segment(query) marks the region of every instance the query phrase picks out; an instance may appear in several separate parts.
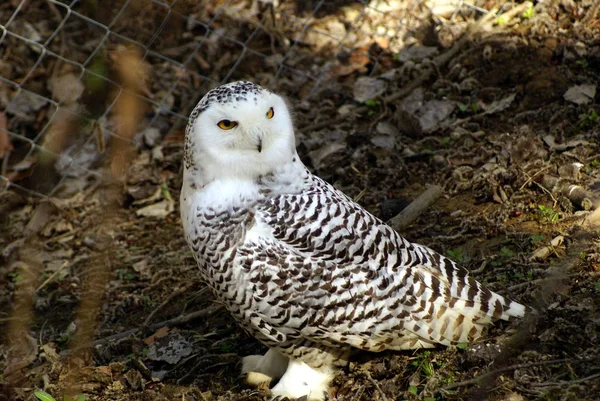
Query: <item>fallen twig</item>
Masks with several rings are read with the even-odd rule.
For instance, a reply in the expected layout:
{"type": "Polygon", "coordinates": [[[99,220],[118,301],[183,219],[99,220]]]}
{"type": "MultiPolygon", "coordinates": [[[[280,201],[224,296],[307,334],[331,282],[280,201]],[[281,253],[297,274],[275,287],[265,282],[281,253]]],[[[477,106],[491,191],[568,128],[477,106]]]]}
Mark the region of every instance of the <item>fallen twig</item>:
{"type": "Polygon", "coordinates": [[[584,210],[592,210],[600,206],[600,196],[587,190],[580,186],[571,184],[568,180],[562,179],[549,175],[544,175],[539,183],[540,187],[552,193],[557,193],[569,199],[576,206],[584,210]]]}
{"type": "Polygon", "coordinates": [[[195,363],[193,367],[182,377],[177,380],[177,384],[181,385],[182,384],[192,380],[190,379],[196,376],[196,372],[198,367],[203,363],[208,360],[212,361],[216,359],[224,360],[231,360],[227,362],[219,362],[212,365],[204,368],[204,370],[214,369],[216,367],[231,365],[233,361],[237,362],[240,358],[239,354],[233,353],[227,353],[225,354],[212,354],[206,355],[199,357],[195,356],[186,358],[186,360],[178,364],[181,365],[186,362],[193,358],[195,359],[195,363]]]}
{"type": "Polygon", "coordinates": [[[156,313],[162,309],[165,306],[172,300],[177,297],[181,294],[185,292],[194,283],[190,283],[188,284],[183,286],[174,291],[169,295],[165,301],[164,301],[153,310],[152,311],[147,317],[144,321],[143,326],[148,326],[148,325],[156,313]]]}
{"type": "Polygon", "coordinates": [[[434,185],[431,186],[399,213],[388,222],[393,229],[397,231],[400,231],[408,226],[412,223],[444,193],[440,186],[434,185]]]}
{"type": "Polygon", "coordinates": [[[373,379],[369,371],[363,371],[364,376],[368,379],[371,384],[375,387],[378,392],[382,401],[388,401],[387,397],[379,385],[379,383],[373,379]]]}
{"type": "Polygon", "coordinates": [[[59,268],[42,283],[36,290],[36,292],[38,292],[54,279],[57,275],[63,271],[63,270],[69,263],[68,261],[64,261],[59,268]]]}
{"type": "MultiPolygon", "coordinates": [[[[153,324],[147,327],[150,330],[154,330],[166,326],[175,326],[183,324],[196,319],[209,317],[218,312],[224,307],[220,304],[214,304],[203,310],[194,312],[171,319],[153,324]]],[[[99,339],[93,342],[93,346],[103,345],[109,342],[115,341],[134,335],[142,330],[142,328],[136,328],[99,339]]]]}
{"type": "Polygon", "coordinates": [[[583,363],[592,361],[595,358],[589,358],[577,359],[567,358],[565,359],[560,359],[536,362],[517,364],[497,369],[486,373],[475,378],[451,384],[440,389],[439,391],[446,391],[462,387],[478,384],[482,381],[504,372],[513,371],[517,369],[529,368],[532,367],[565,363],[583,363]]]}
{"type": "Polygon", "coordinates": [[[532,386],[537,387],[559,387],[567,385],[579,384],[584,382],[598,378],[600,378],[600,373],[597,373],[580,379],[560,382],[547,382],[535,384],[532,384],[532,386]]]}

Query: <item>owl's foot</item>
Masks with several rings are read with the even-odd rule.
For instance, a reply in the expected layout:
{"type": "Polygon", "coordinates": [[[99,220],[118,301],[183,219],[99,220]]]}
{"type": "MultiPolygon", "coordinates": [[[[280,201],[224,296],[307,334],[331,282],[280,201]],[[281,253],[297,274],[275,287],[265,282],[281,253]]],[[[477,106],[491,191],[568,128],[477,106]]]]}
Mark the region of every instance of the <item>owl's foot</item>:
{"type": "Polygon", "coordinates": [[[275,350],[271,348],[264,356],[260,355],[252,355],[243,358],[242,365],[242,374],[246,374],[246,382],[253,387],[261,387],[268,388],[273,380],[278,379],[284,375],[288,366],[288,359],[275,350]]]}
{"type": "Polygon", "coordinates": [[[329,384],[333,376],[333,372],[329,368],[321,371],[313,369],[303,362],[295,360],[291,360],[288,365],[287,370],[278,383],[271,391],[273,396],[272,400],[277,401],[286,399],[308,401],[323,401],[328,399],[328,390],[329,384]]]}

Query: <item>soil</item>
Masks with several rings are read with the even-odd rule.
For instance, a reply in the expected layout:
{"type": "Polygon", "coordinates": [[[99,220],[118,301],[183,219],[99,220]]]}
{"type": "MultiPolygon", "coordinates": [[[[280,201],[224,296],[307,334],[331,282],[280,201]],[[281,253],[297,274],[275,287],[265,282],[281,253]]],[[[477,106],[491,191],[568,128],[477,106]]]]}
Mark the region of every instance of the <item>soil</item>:
{"type": "MultiPolygon", "coordinates": [[[[480,343],[405,352],[357,353],[348,367],[338,372],[329,394],[333,400],[600,400],[600,218],[596,211],[600,197],[600,108],[596,92],[600,68],[600,16],[597,2],[568,0],[507,4],[491,1],[475,3],[484,10],[502,9],[506,12],[495,18],[468,7],[444,9],[442,3],[378,2],[369,8],[354,1],[316,2],[283,1],[273,10],[268,2],[231,1],[223,11],[221,3],[173,5],[174,15],[155,5],[129,7],[111,30],[145,44],[159,26],[163,29],[144,61],[146,80],[137,91],[154,100],[165,94],[172,82],[183,79],[170,98],[173,113],[187,115],[207,89],[224,80],[249,79],[285,94],[294,110],[299,154],[307,166],[384,220],[389,220],[433,184],[443,187],[443,196],[401,232],[410,240],[425,244],[463,264],[473,276],[493,290],[538,310],[524,319],[494,324],[480,343]],[[181,62],[189,55],[191,38],[209,34],[206,26],[182,23],[184,15],[210,23],[214,31],[183,73],[156,54],[181,62]],[[389,26],[398,27],[391,35],[377,33],[389,26]],[[342,40],[330,39],[340,30],[346,33],[342,40]],[[248,53],[238,62],[241,49],[248,53]]],[[[107,135],[107,150],[91,141],[72,140],[80,153],[93,155],[85,174],[65,174],[58,163],[48,165],[41,153],[29,153],[24,138],[34,139],[48,117],[50,105],[29,102],[6,107],[4,123],[12,133],[12,152],[1,173],[16,185],[0,192],[0,369],[0,399],[33,400],[33,391],[44,390],[57,400],[84,395],[89,400],[267,400],[268,389],[249,389],[240,373],[241,356],[265,352],[265,347],[242,332],[201,281],[193,258],[183,238],[178,208],[184,125],[174,114],[158,114],[151,104],[144,106],[141,120],[152,121],[160,134],[154,141],[142,123],[124,177],[103,181],[116,141],[107,135]]],[[[81,21],[70,23],[48,47],[72,60],[85,61],[90,41],[98,39],[98,27],[81,21]]],[[[27,74],[39,54],[9,35],[9,51],[0,47],[0,75],[15,82],[27,74]]],[[[69,69],[54,59],[45,59],[24,87],[49,98],[58,94],[44,82],[60,73],[64,83],[79,88],[69,69]]],[[[70,100],[89,121],[102,114],[116,97],[110,87],[93,92],[87,80],[80,96],[70,100]]],[[[49,2],[31,1],[16,21],[33,25],[45,39],[57,25],[49,2]]],[[[95,65],[115,81],[119,73],[110,64],[122,43],[111,37],[95,65]]],[[[77,11],[103,24],[111,23],[124,2],[113,0],[101,11],[78,6],[77,11]]],[[[14,1],[0,6],[1,21],[6,21],[15,10],[14,1]]]]}

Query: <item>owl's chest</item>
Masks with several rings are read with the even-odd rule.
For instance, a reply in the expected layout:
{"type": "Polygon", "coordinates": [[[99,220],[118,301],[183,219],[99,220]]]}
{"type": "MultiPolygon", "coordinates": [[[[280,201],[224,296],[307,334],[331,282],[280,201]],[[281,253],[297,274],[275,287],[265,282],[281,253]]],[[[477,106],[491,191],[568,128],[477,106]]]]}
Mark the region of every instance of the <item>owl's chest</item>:
{"type": "Polygon", "coordinates": [[[196,207],[184,223],[186,227],[185,232],[187,241],[195,255],[196,259],[202,264],[208,263],[211,267],[216,267],[224,262],[235,249],[243,239],[246,228],[251,222],[253,215],[252,211],[253,205],[239,206],[231,208],[220,209],[213,206],[196,207]]]}
{"type": "Polygon", "coordinates": [[[220,269],[243,238],[246,227],[253,220],[253,210],[262,200],[257,187],[251,183],[231,181],[227,182],[215,182],[199,190],[182,193],[181,214],[186,239],[200,265],[210,269],[220,269]]]}

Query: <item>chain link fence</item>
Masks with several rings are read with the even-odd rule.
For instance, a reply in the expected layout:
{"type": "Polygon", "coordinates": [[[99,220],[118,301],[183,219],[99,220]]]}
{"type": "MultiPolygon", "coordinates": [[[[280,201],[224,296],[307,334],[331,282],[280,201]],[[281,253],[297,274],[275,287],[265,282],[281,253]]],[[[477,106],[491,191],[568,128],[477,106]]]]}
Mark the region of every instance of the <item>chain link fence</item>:
{"type": "Polygon", "coordinates": [[[125,49],[138,51],[146,77],[135,94],[144,106],[144,119],[138,123],[136,140],[140,146],[152,146],[168,136],[179,142],[189,112],[207,90],[221,83],[239,79],[248,79],[278,90],[295,101],[318,98],[324,91],[348,99],[354,74],[375,75],[406,42],[409,30],[403,20],[414,7],[422,7],[421,2],[399,1],[270,1],[262,0],[198,1],[116,0],[106,1],[10,0],[0,7],[0,155],[1,159],[0,192],[13,188],[39,197],[60,196],[66,179],[78,179],[84,182],[97,175],[105,149],[116,135],[112,114],[125,90],[114,72],[115,61],[125,49]]]}

